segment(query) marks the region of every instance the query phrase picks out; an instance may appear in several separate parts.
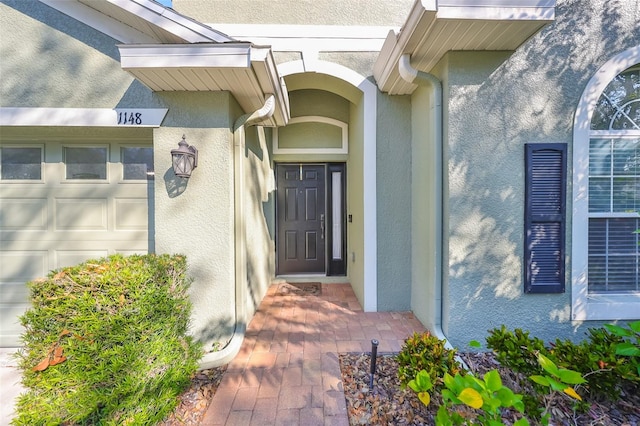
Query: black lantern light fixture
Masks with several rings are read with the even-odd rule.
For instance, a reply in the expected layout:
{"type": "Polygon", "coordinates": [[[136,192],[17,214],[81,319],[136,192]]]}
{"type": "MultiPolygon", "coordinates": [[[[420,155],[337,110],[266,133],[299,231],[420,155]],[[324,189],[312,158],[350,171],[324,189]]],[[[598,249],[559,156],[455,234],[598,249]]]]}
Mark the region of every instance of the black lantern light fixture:
{"type": "Polygon", "coordinates": [[[183,135],[181,140],[178,144],[180,148],[171,150],[173,171],[176,176],[183,178],[189,178],[192,172],[197,166],[198,150],[193,146],[188,145],[185,139],[185,135],[183,135]]]}

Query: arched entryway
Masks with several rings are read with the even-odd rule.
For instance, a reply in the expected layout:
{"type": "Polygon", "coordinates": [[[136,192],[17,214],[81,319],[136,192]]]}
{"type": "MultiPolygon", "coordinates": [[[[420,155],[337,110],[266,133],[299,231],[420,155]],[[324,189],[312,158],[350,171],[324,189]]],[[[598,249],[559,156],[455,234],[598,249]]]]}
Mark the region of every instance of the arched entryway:
{"type": "MultiPolygon", "coordinates": [[[[301,119],[313,123],[299,134],[317,134],[323,132],[322,127],[329,129],[327,125],[343,129],[346,144],[323,146],[320,138],[315,144],[284,148],[278,144],[273,159],[276,164],[301,165],[304,174],[304,165],[321,165],[326,171],[333,165],[343,165],[345,172],[345,183],[344,189],[345,201],[344,222],[346,243],[344,249],[345,262],[347,276],[364,309],[369,312],[377,310],[377,289],[376,180],[376,87],[372,82],[354,71],[340,65],[323,61],[308,62],[296,61],[279,65],[279,73],[284,79],[292,100],[291,113],[293,125],[301,119]],[[343,111],[337,115],[332,105],[343,111]],[[347,126],[341,128],[341,122],[347,126]]],[[[281,141],[277,136],[274,140],[274,147],[281,141]]],[[[283,129],[278,129],[278,133],[283,133],[283,129]]]]}

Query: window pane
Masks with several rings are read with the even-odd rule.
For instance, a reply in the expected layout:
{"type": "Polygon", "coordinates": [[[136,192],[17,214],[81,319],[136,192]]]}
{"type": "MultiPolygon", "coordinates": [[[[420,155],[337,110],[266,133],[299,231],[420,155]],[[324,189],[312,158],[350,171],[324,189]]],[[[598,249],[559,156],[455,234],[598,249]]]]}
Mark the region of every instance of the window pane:
{"type": "Polygon", "coordinates": [[[640,178],[614,178],[613,185],[613,212],[636,212],[640,211],[640,178]]]}
{"type": "Polygon", "coordinates": [[[64,147],[66,170],[66,179],[106,179],[107,147],[64,147]]]}
{"type": "Polygon", "coordinates": [[[611,182],[609,178],[589,178],[589,212],[607,212],[611,211],[611,182]]]}
{"type": "Polygon", "coordinates": [[[640,138],[619,138],[595,138],[590,140],[589,165],[589,212],[635,212],[640,210],[640,138]]]}
{"type": "Polygon", "coordinates": [[[589,149],[589,176],[609,176],[611,173],[611,158],[612,144],[610,139],[591,139],[589,149]]]}
{"type": "Polygon", "coordinates": [[[342,224],[343,220],[342,215],[343,208],[342,203],[342,172],[332,172],[332,239],[333,243],[332,250],[333,255],[332,260],[340,260],[343,258],[342,249],[343,244],[342,237],[342,224]]]}
{"type": "Polygon", "coordinates": [[[633,218],[614,218],[610,219],[589,219],[589,267],[588,272],[589,276],[588,287],[589,292],[621,292],[640,291],[639,281],[640,277],[639,272],[640,252],[638,234],[634,232],[640,227],[640,220],[633,218]]]}
{"type": "Polygon", "coordinates": [[[640,129],[640,70],[637,65],[628,69],[615,77],[605,89],[599,99],[591,122],[591,130],[617,130],[640,129]]]}
{"type": "Polygon", "coordinates": [[[638,175],[640,171],[640,144],[638,140],[617,140],[613,146],[613,175],[638,175]]]}
{"type": "Polygon", "coordinates": [[[150,147],[124,147],[121,151],[121,156],[123,167],[123,180],[138,180],[153,179],[153,149],[150,147]]]}
{"type": "Polygon", "coordinates": [[[1,179],[6,180],[41,180],[42,155],[41,148],[26,148],[14,147],[16,148],[3,147],[0,152],[1,162],[1,179]]]}

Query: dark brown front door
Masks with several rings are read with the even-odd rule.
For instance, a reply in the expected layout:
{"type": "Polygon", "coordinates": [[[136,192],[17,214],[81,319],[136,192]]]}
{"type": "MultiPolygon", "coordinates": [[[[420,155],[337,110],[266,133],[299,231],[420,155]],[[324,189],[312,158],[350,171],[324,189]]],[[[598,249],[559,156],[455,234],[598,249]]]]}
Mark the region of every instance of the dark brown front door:
{"type": "Polygon", "coordinates": [[[278,275],[306,273],[326,273],[326,250],[325,233],[327,216],[326,211],[325,188],[325,165],[299,164],[278,164],[277,169],[277,269],[278,275]]]}

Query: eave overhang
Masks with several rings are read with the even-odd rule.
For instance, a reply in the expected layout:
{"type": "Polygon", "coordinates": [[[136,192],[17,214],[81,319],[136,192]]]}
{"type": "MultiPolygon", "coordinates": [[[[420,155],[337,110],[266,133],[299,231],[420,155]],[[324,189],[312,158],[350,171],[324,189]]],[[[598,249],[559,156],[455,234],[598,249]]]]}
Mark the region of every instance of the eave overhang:
{"type": "Polygon", "coordinates": [[[515,50],[543,27],[555,19],[555,0],[416,0],[408,18],[399,32],[390,31],[374,66],[374,76],[381,91],[396,95],[410,94],[418,87],[402,79],[398,71],[398,62],[403,54],[409,54],[411,58],[411,65],[419,71],[430,72],[448,51],[496,51],[515,50]]]}
{"type": "Polygon", "coordinates": [[[132,74],[135,78],[154,91],[227,91],[231,92],[243,110],[249,113],[261,108],[269,95],[274,95],[276,102],[276,111],[264,125],[283,126],[288,122],[289,114],[288,97],[285,88],[278,75],[270,47],[255,46],[247,42],[229,43],[169,44],[157,45],[119,45],[122,68],[132,74]]]}

